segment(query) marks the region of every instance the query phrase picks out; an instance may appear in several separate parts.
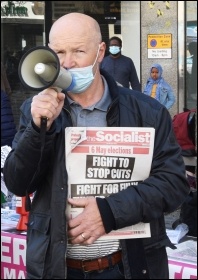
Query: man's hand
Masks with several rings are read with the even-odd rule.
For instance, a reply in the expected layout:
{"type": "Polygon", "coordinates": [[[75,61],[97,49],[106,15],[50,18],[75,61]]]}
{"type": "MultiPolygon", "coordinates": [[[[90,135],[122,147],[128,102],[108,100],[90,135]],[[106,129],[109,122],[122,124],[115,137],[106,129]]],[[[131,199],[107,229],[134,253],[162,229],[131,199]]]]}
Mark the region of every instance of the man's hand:
{"type": "Polygon", "coordinates": [[[57,118],[61,111],[64,104],[65,94],[60,92],[57,92],[55,89],[51,88],[47,88],[41,92],[37,95],[33,97],[33,100],[31,106],[31,112],[33,119],[34,122],[36,126],[40,127],[41,123],[41,117],[45,117],[48,119],[47,124],[47,129],[48,131],[51,126],[51,125],[56,118],[57,118]]]}
{"type": "Polygon", "coordinates": [[[83,212],[76,217],[68,221],[68,229],[69,241],[73,244],[81,244],[86,245],[91,244],[101,236],[105,234],[105,230],[103,224],[98,207],[96,201],[97,200],[93,197],[89,197],[85,198],[73,199],[68,199],[68,202],[72,205],[81,207],[85,207],[84,208],[83,212]]]}

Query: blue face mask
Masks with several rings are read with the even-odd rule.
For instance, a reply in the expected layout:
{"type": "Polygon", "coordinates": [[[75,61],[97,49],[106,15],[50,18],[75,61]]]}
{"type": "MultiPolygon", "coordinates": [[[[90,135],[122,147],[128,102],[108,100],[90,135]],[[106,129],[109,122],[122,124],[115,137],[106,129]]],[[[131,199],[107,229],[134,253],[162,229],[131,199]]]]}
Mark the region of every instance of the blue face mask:
{"type": "Polygon", "coordinates": [[[98,57],[99,52],[100,48],[100,44],[99,46],[96,58],[93,65],[87,66],[88,67],[76,68],[72,68],[67,70],[71,73],[72,77],[73,80],[71,85],[67,90],[67,91],[77,94],[83,92],[90,86],[94,79],[95,75],[93,75],[93,68],[95,64],[98,57]]]}
{"type": "Polygon", "coordinates": [[[114,55],[119,53],[120,51],[120,47],[118,46],[110,46],[109,48],[109,52],[114,55]]]}

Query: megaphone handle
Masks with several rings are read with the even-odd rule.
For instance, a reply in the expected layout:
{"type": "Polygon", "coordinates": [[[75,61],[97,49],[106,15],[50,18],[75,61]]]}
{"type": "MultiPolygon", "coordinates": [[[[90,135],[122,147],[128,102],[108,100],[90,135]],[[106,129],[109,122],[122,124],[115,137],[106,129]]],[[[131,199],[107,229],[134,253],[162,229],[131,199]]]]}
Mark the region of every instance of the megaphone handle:
{"type": "Polygon", "coordinates": [[[47,126],[47,122],[48,118],[46,117],[41,117],[41,129],[47,126]]]}
{"type": "Polygon", "coordinates": [[[57,92],[62,92],[62,88],[54,86],[50,87],[53,89],[57,92]]]}
{"type": "MultiPolygon", "coordinates": [[[[41,117],[41,133],[45,133],[46,131],[48,118],[46,117],[41,117]]],[[[61,92],[63,90],[61,88],[57,87],[50,87],[53,89],[57,92],[61,92]]]]}

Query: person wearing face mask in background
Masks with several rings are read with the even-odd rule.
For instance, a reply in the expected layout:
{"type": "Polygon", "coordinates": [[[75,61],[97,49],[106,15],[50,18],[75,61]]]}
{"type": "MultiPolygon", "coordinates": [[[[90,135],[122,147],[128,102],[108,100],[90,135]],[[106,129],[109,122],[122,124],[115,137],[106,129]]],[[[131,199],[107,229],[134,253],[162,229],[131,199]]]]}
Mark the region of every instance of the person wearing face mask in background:
{"type": "Polygon", "coordinates": [[[110,38],[109,43],[109,55],[105,57],[104,58],[100,65],[100,69],[102,69],[106,71],[113,76],[114,79],[124,87],[128,88],[130,87],[134,90],[141,91],[141,86],[138,78],[136,69],[134,64],[131,58],[128,57],[121,54],[122,45],[122,41],[119,37],[115,36],[114,36],[110,38]]]}
{"type": "MultiPolygon", "coordinates": [[[[49,36],[49,46],[58,56],[61,66],[69,71],[73,75],[74,85],[69,89],[59,93],[52,87],[44,90],[24,102],[21,107],[21,117],[18,131],[13,142],[13,148],[6,159],[4,167],[4,179],[10,190],[19,196],[24,196],[28,193],[34,193],[28,222],[27,237],[26,265],[27,279],[168,279],[168,261],[166,251],[166,246],[173,246],[165,232],[164,212],[172,212],[183,202],[187,195],[189,190],[185,174],[185,167],[172,128],[172,121],[168,112],[159,102],[137,91],[118,86],[112,76],[104,70],[100,70],[99,66],[105,54],[106,44],[102,40],[99,24],[92,17],[79,13],[69,13],[56,20],[51,28],[49,36]],[[106,197],[86,196],[86,191],[82,193],[82,198],[68,199],[68,184],[70,180],[66,158],[65,129],[74,127],[80,127],[112,127],[116,132],[119,127],[154,127],[156,135],[150,176],[137,185],[131,185],[127,188],[119,192],[110,194],[106,197]],[[147,238],[117,239],[100,239],[105,233],[133,225],[139,222],[149,222],[151,229],[151,237],[147,238]],[[67,220],[66,215],[68,203],[77,207],[84,208],[82,212],[74,218],[67,220]],[[42,145],[41,128],[41,119],[44,115],[47,119],[47,129],[44,140],[44,146],[42,145]]],[[[105,178],[100,178],[98,183],[102,186],[105,178]]],[[[83,173],[87,166],[82,166],[83,173]]]]}

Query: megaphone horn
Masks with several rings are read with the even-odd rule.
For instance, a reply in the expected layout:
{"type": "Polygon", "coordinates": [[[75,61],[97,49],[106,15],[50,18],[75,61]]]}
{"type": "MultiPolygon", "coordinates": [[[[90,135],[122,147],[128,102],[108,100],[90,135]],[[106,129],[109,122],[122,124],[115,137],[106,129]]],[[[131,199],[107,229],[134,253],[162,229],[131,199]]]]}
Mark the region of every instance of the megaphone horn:
{"type": "Polygon", "coordinates": [[[60,92],[63,89],[67,91],[72,89],[74,86],[74,81],[72,77],[71,73],[62,67],[60,65],[59,59],[56,53],[51,49],[47,47],[43,46],[39,46],[31,49],[26,52],[21,59],[19,64],[18,73],[22,84],[26,87],[32,90],[36,90],[41,91],[49,87],[57,87],[60,92]]]}

